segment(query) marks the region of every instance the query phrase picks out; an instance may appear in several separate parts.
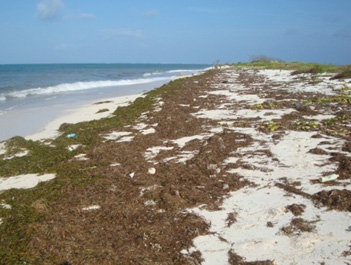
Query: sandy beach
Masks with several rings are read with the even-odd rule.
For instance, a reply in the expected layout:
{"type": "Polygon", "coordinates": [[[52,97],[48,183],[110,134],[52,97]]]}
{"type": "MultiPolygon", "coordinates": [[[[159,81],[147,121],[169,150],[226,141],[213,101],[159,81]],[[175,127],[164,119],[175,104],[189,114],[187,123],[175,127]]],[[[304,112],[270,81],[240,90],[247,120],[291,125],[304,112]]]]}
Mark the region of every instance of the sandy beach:
{"type": "Polygon", "coordinates": [[[334,74],[295,73],[291,70],[275,70],[244,68],[222,68],[197,76],[176,80],[151,93],[105,99],[85,106],[49,123],[42,132],[25,137],[43,147],[26,146],[8,151],[4,142],[0,146],[1,166],[8,168],[7,175],[0,178],[0,215],[0,232],[10,238],[9,232],[11,213],[18,209],[20,203],[25,204],[41,218],[31,218],[31,233],[26,240],[26,253],[19,251],[11,257],[20,256],[30,263],[75,264],[274,264],[351,264],[350,240],[351,230],[351,124],[350,93],[351,79],[330,79],[334,74]],[[54,158],[56,165],[23,173],[11,175],[11,161],[35,160],[35,152],[41,148],[52,148],[52,154],[65,149],[65,158],[54,158]],[[61,124],[86,122],[72,139],[66,137],[67,131],[57,132],[61,124]],[[126,121],[115,110],[119,106],[140,112],[132,122],[126,121]],[[19,189],[37,189],[41,197],[21,197],[19,189]],[[88,121],[97,121],[103,118],[116,125],[104,128],[88,121]],[[95,130],[95,137],[87,141],[83,131],[95,130]],[[145,111],[143,107],[152,97],[152,108],[145,111]],[[31,180],[32,185],[25,185],[24,179],[31,180]],[[44,190],[49,190],[56,196],[49,196],[44,190]]]}
{"type": "Polygon", "coordinates": [[[126,106],[132,102],[137,98],[142,96],[142,94],[134,94],[136,95],[121,96],[119,97],[102,99],[95,103],[91,104],[84,105],[78,108],[68,111],[63,115],[51,121],[47,124],[44,127],[40,132],[31,135],[25,136],[26,139],[35,141],[39,140],[43,140],[57,137],[59,134],[59,128],[62,124],[67,123],[75,124],[76,123],[90,121],[108,117],[119,107],[126,106]]]}
{"type": "MultiPolygon", "coordinates": [[[[19,101],[11,108],[3,113],[0,112],[0,126],[2,129],[0,132],[0,142],[15,136],[27,137],[41,132],[41,136],[37,136],[29,139],[38,139],[45,136],[46,133],[53,135],[53,130],[47,127],[53,127],[57,130],[59,125],[66,122],[73,123],[97,119],[107,116],[116,109],[120,101],[124,101],[123,97],[127,96],[127,101],[132,100],[134,95],[140,95],[145,92],[158,87],[167,82],[166,79],[162,81],[154,81],[146,83],[136,84],[114,87],[103,87],[99,89],[89,89],[82,91],[76,91],[68,93],[55,93],[49,94],[42,97],[35,97],[23,98],[23,102],[19,101]],[[93,110],[100,111],[104,111],[97,114],[93,110]],[[104,104],[96,104],[94,103],[105,102],[104,104]],[[105,108],[100,107],[105,104],[105,108]],[[104,101],[112,101],[107,103],[104,101]],[[51,130],[50,134],[47,130],[51,130]],[[132,98],[128,99],[130,95],[132,98]]],[[[49,139],[52,136],[48,135],[49,139]]]]}

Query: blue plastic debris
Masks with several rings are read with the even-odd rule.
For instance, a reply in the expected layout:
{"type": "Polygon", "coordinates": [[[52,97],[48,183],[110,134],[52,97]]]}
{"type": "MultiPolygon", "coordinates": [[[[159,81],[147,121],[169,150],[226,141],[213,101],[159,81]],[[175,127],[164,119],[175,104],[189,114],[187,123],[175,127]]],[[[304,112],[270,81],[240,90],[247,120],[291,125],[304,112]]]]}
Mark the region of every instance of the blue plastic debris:
{"type": "Polygon", "coordinates": [[[69,133],[71,134],[67,134],[66,137],[68,138],[72,138],[76,137],[76,134],[74,133],[69,133]]]}
{"type": "Polygon", "coordinates": [[[300,103],[296,103],[295,106],[296,109],[300,109],[301,108],[301,104],[300,103]]]}

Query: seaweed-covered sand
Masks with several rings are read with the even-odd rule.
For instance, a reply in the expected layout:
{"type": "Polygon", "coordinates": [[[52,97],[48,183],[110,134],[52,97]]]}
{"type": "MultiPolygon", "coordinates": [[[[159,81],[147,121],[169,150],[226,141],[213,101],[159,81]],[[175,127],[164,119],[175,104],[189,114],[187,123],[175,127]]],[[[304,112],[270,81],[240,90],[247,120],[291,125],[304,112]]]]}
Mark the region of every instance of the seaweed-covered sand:
{"type": "MultiPolygon", "coordinates": [[[[48,192],[41,198],[37,196],[23,209],[34,212],[35,218],[27,218],[28,225],[22,222],[16,224],[21,230],[10,224],[11,220],[18,222],[21,211],[18,200],[11,206],[10,194],[21,197],[20,191],[11,190],[3,194],[0,231],[3,235],[0,257],[6,261],[24,261],[28,264],[344,264],[351,263],[351,134],[350,79],[329,79],[334,75],[296,72],[288,70],[260,70],[248,68],[212,70],[202,75],[171,82],[171,89],[154,97],[152,109],[139,114],[135,121],[108,127],[95,133],[95,138],[79,138],[80,131],[76,130],[77,137],[59,143],[68,151],[67,157],[60,160],[59,168],[49,167],[48,173],[58,173],[55,179],[36,186],[41,191],[51,189],[53,196],[48,192]],[[22,232],[25,242],[17,251],[7,240],[15,240],[9,229],[22,232]],[[321,177],[334,176],[334,180],[323,182],[321,177]],[[78,179],[74,180],[73,167],[78,179]]],[[[4,165],[6,160],[23,159],[34,151],[19,150],[20,156],[1,153],[4,165]]],[[[42,145],[55,145],[55,141],[45,141],[42,145]]],[[[86,130],[96,129],[92,123],[86,130]]]]}

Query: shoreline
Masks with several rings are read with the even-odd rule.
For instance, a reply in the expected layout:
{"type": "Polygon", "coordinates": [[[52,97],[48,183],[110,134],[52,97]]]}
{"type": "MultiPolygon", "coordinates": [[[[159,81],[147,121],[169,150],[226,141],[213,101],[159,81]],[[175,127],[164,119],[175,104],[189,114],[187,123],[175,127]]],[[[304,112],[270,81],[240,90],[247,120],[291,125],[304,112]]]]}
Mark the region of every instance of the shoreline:
{"type": "MultiPolygon", "coordinates": [[[[349,260],[349,208],[351,204],[351,181],[350,176],[351,152],[349,128],[351,116],[349,108],[350,80],[338,81],[329,80],[329,75],[317,76],[310,74],[293,75],[291,70],[255,70],[246,68],[214,71],[190,78],[169,83],[152,91],[126,108],[121,109],[111,120],[92,121],[86,124],[65,127],[65,134],[73,130],[81,130],[75,138],[58,137],[51,146],[36,141],[34,150],[51,150],[44,153],[53,156],[43,159],[19,149],[24,157],[16,157],[16,164],[26,165],[30,159],[40,166],[28,173],[58,173],[53,180],[39,185],[35,188],[42,195],[32,198],[37,192],[27,192],[27,197],[13,196],[13,191],[4,194],[2,198],[7,208],[23,207],[24,201],[32,209],[43,215],[43,219],[29,223],[34,229],[23,249],[41,261],[54,260],[57,264],[86,262],[93,263],[116,263],[146,260],[154,263],[175,264],[233,264],[249,262],[260,264],[283,264],[287,262],[305,264],[329,262],[342,264],[349,260]],[[338,179],[323,183],[320,177],[336,174],[338,179]],[[101,256],[105,251],[114,255],[101,256]],[[340,109],[345,115],[340,117],[340,109]]],[[[107,107],[102,104],[86,106],[86,118],[107,107]]],[[[4,217],[0,228],[4,234],[12,224],[4,217]]],[[[12,157],[2,163],[10,166],[12,157]]],[[[23,226],[22,215],[18,221],[23,226]]],[[[28,220],[37,220],[30,215],[28,220]]]]}
{"type": "Polygon", "coordinates": [[[39,132],[31,134],[24,136],[25,140],[41,141],[54,138],[60,136],[59,129],[61,125],[65,123],[70,124],[74,124],[82,122],[86,122],[94,120],[98,120],[104,118],[111,117],[118,107],[122,107],[130,105],[134,101],[138,98],[144,97],[146,92],[154,90],[159,88],[161,84],[166,84],[177,79],[187,78],[193,76],[197,76],[202,72],[191,75],[179,75],[171,79],[167,83],[161,82],[156,82],[152,87],[146,90],[144,88],[144,93],[140,93],[136,94],[113,97],[101,98],[97,101],[92,103],[85,104],[75,108],[68,110],[63,114],[45,124],[43,128],[39,132]],[[160,84],[156,87],[156,83],[160,84]]]}
{"type": "MultiPolygon", "coordinates": [[[[164,72],[170,76],[163,76],[159,81],[160,77],[153,77],[152,74],[159,74],[151,72],[149,76],[142,78],[150,78],[150,81],[141,82],[139,78],[129,80],[125,79],[125,85],[99,87],[91,89],[73,91],[68,93],[56,93],[38,96],[29,97],[23,101],[17,99],[12,103],[13,105],[0,114],[0,126],[2,129],[0,132],[0,142],[8,140],[13,137],[18,136],[28,139],[39,139],[46,136],[40,136],[39,132],[47,131],[47,126],[52,126],[60,120],[64,122],[64,116],[69,115],[81,107],[86,108],[88,105],[96,103],[98,101],[109,101],[109,99],[115,100],[116,98],[133,95],[138,95],[157,88],[176,79],[192,76],[200,74],[209,69],[209,68],[204,69],[192,70],[174,70],[174,75],[169,75],[173,71],[164,72]]],[[[69,85],[73,86],[78,83],[61,84],[61,86],[69,85]]],[[[100,117],[106,117],[102,114],[93,116],[100,117]]],[[[88,118],[83,118],[82,122],[90,119],[88,118]]],[[[110,106],[105,105],[111,112],[110,106]]],[[[54,136],[53,131],[49,135],[54,136]]],[[[78,118],[77,122],[82,121],[78,118]]],[[[75,119],[71,121],[74,123],[75,119]]],[[[69,120],[67,123],[71,123],[69,120]]]]}
{"type": "Polygon", "coordinates": [[[122,96],[102,99],[94,103],[86,104],[82,106],[68,110],[65,113],[46,124],[43,129],[36,133],[28,135],[24,137],[26,140],[41,141],[58,137],[60,134],[59,129],[62,124],[66,123],[73,124],[95,120],[97,120],[111,116],[114,111],[119,107],[126,106],[128,105],[136,99],[143,96],[143,94],[133,94],[135,95],[122,96]],[[102,110],[104,112],[98,112],[102,110]]]}
{"type": "Polygon", "coordinates": [[[66,123],[73,123],[102,118],[115,111],[113,103],[118,107],[119,101],[123,102],[123,98],[133,100],[135,95],[141,95],[146,92],[156,88],[170,81],[157,81],[144,84],[129,85],[124,87],[120,87],[115,91],[111,88],[105,88],[101,91],[97,90],[85,91],[84,94],[60,95],[54,95],[50,100],[44,99],[39,103],[31,102],[24,106],[20,106],[20,109],[11,110],[0,116],[0,125],[4,128],[0,136],[0,142],[6,141],[15,136],[20,136],[26,139],[37,140],[43,137],[46,138],[44,131],[49,131],[47,139],[56,136],[50,127],[54,126],[58,129],[60,125],[59,122],[66,123]],[[104,109],[108,109],[108,113],[94,113],[94,104],[103,101],[112,101],[111,105],[106,103],[96,107],[97,111],[104,109]],[[79,114],[81,107],[83,112],[86,111],[86,113],[79,114]],[[73,115],[78,115],[78,118],[69,117],[73,115]],[[87,117],[90,115],[94,116],[91,118],[87,117]]]}

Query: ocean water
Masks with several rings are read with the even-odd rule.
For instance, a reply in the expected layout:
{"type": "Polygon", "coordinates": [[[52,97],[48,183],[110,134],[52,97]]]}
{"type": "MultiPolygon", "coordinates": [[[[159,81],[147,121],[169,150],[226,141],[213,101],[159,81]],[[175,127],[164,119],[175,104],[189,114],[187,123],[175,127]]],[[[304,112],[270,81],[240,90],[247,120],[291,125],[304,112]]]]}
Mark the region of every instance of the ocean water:
{"type": "Polygon", "coordinates": [[[40,131],[47,123],[61,115],[68,109],[77,108],[82,105],[98,101],[100,99],[141,93],[150,90],[168,82],[178,75],[191,75],[207,69],[210,65],[168,64],[39,64],[33,65],[28,64],[24,65],[0,65],[0,141],[4,140],[17,135],[26,136],[40,131]]]}

